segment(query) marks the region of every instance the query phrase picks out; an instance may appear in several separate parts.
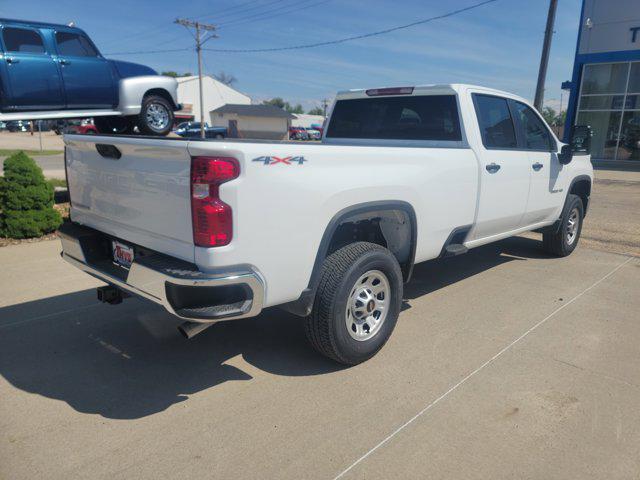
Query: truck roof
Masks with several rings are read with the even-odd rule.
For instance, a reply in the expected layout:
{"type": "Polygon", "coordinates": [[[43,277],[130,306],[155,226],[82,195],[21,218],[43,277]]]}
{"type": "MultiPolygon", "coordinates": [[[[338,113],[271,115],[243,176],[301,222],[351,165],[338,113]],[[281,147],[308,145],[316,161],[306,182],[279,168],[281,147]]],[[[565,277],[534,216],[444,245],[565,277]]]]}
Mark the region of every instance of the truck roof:
{"type": "Polygon", "coordinates": [[[26,25],[35,27],[54,28],[59,27],[63,27],[66,29],[71,29],[82,30],[74,26],[73,28],[68,25],[52,23],[35,21],[15,19],[4,18],[0,18],[0,24],[15,24],[26,25]]]}
{"type": "Polygon", "coordinates": [[[512,93],[487,87],[468,84],[425,84],[427,85],[403,86],[393,86],[353,89],[339,91],[336,96],[336,100],[346,99],[365,98],[372,96],[369,92],[376,90],[380,92],[375,95],[378,96],[395,95],[392,93],[387,94],[383,91],[406,88],[412,88],[410,95],[433,94],[453,94],[461,91],[470,89],[475,90],[481,90],[485,92],[516,99],[529,103],[527,100],[512,93]]]}

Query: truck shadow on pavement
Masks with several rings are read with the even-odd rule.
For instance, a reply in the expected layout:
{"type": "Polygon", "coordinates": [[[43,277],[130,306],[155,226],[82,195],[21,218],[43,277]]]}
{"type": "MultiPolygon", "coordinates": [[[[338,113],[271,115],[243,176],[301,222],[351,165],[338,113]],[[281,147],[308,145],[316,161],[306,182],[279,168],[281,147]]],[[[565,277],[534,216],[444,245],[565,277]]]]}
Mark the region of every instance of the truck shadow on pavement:
{"type": "MultiPolygon", "coordinates": [[[[255,367],[269,374],[287,376],[310,376],[330,373],[344,368],[315,353],[306,343],[302,319],[276,309],[268,309],[256,318],[218,323],[190,341],[183,339],[176,330],[179,320],[149,302],[131,298],[118,307],[97,304],[93,288],[68,294],[0,308],[0,374],[13,386],[24,391],[65,402],[77,411],[113,419],[135,419],[159,413],[197,393],[229,381],[245,381],[254,378],[242,368],[255,367]]],[[[544,257],[537,241],[523,238],[514,238],[470,252],[467,256],[438,261],[416,267],[413,282],[406,286],[406,299],[413,299],[509,261],[544,257]]]]}

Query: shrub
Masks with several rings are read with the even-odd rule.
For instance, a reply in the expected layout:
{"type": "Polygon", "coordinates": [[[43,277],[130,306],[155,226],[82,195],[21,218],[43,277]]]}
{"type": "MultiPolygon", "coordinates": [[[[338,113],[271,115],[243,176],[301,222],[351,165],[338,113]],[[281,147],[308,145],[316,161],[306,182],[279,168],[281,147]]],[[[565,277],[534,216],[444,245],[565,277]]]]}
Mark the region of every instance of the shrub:
{"type": "Polygon", "coordinates": [[[4,162],[4,178],[0,183],[0,235],[15,238],[27,238],[36,237],[54,231],[62,222],[60,214],[53,209],[53,201],[54,189],[45,179],[41,169],[32,159],[21,151],[7,158],[4,162]]]}

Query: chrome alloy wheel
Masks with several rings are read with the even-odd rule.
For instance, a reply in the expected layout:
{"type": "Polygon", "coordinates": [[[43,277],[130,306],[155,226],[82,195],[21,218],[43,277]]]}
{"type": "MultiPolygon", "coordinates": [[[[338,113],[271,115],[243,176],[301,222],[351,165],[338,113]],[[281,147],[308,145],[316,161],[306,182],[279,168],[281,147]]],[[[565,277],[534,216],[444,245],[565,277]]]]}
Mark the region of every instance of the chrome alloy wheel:
{"type": "Polygon", "coordinates": [[[390,284],[385,274],[377,270],[370,270],[359,277],[352,289],[347,302],[345,317],[346,327],[351,337],[358,341],[365,341],[371,339],[378,333],[386,318],[390,300],[390,284]]]}
{"type": "Polygon", "coordinates": [[[146,113],[146,118],[148,126],[156,130],[161,131],[168,127],[170,115],[169,112],[165,106],[159,103],[153,103],[147,106],[146,113]]]}
{"type": "Polygon", "coordinates": [[[575,241],[578,233],[580,218],[578,207],[571,210],[568,219],[566,229],[566,237],[567,245],[572,245],[575,241]]]}

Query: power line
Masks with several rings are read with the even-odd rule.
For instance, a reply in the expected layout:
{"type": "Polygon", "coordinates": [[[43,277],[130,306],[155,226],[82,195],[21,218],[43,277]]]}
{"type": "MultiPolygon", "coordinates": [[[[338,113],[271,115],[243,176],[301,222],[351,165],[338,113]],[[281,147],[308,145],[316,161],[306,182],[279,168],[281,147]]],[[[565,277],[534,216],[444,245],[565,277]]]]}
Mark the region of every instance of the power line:
{"type": "MultiPolygon", "coordinates": [[[[270,0],[272,1],[262,4],[258,5],[241,10],[227,13],[222,15],[214,14],[206,16],[200,18],[213,18],[214,21],[218,22],[222,18],[238,15],[242,15],[252,11],[251,15],[252,14],[256,14],[255,10],[260,10],[270,6],[285,2],[289,2],[293,0],[270,0]]],[[[229,21],[240,20],[238,19],[233,19],[229,21]]],[[[267,11],[261,13],[268,13],[268,9],[267,11]]]]}
{"type": "Polygon", "coordinates": [[[156,54],[176,52],[183,51],[190,51],[194,49],[190,47],[185,48],[169,49],[160,50],[138,51],[113,52],[105,53],[104,56],[115,56],[117,55],[122,56],[127,55],[150,54],[156,54]]]}
{"type": "MultiPolygon", "coordinates": [[[[486,0],[476,4],[444,14],[432,17],[396,27],[360,35],[347,37],[335,40],[314,43],[283,47],[278,47],[258,49],[216,49],[204,48],[201,50],[223,53],[253,53],[279,51],[312,48],[343,43],[355,40],[373,37],[432,22],[438,20],[451,17],[498,1],[499,0],[486,0]]],[[[190,48],[183,48],[179,49],[160,50],[146,51],[133,51],[109,53],[104,55],[125,55],[146,54],[167,53],[180,51],[193,50],[190,48]]]]}
{"type": "Polygon", "coordinates": [[[229,26],[234,27],[238,25],[260,21],[294,12],[296,12],[327,3],[334,0],[324,0],[320,1],[314,1],[313,3],[305,5],[305,1],[297,3],[293,5],[288,5],[275,9],[270,12],[262,12],[261,14],[248,17],[243,21],[239,19],[221,23],[220,26],[224,26],[225,30],[229,28],[229,26]],[[269,14],[262,16],[265,13],[269,14]],[[252,18],[257,16],[259,18],[252,18]]]}
{"type": "Polygon", "coordinates": [[[499,0],[485,0],[485,1],[460,9],[444,14],[432,17],[407,24],[387,29],[360,35],[347,37],[340,39],[315,43],[284,47],[280,47],[253,49],[203,49],[209,51],[223,53],[247,53],[268,52],[300,49],[313,48],[322,46],[333,45],[355,40],[373,37],[416,26],[432,22],[436,20],[447,18],[461,13],[466,12],[497,1],[499,0]]]}

